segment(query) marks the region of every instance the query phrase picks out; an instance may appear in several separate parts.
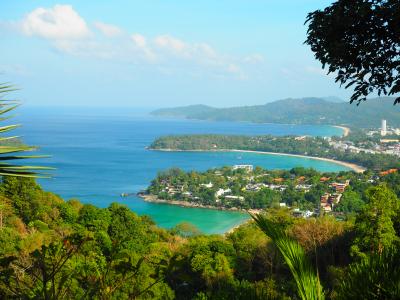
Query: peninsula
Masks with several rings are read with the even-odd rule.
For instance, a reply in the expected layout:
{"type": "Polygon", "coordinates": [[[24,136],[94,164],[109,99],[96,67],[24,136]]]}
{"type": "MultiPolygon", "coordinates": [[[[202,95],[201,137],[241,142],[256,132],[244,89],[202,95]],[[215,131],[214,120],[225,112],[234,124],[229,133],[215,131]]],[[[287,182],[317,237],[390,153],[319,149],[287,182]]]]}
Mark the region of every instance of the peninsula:
{"type": "MultiPolygon", "coordinates": [[[[150,150],[169,151],[222,151],[249,152],[272,155],[284,155],[304,157],[312,159],[324,160],[343,165],[357,172],[362,172],[366,169],[375,169],[373,170],[396,168],[400,168],[400,162],[398,156],[385,153],[380,153],[371,150],[348,145],[342,138],[351,138],[351,136],[341,138],[337,137],[328,138],[303,136],[282,136],[280,137],[268,135],[264,136],[243,136],[221,135],[183,135],[179,136],[167,136],[156,139],[149,147],[150,150]]],[[[354,144],[351,140],[349,143],[354,144]]]]}
{"type": "Polygon", "coordinates": [[[307,217],[316,214],[326,213],[340,215],[344,213],[355,212],[361,209],[364,188],[381,183],[393,184],[393,180],[397,181],[399,177],[396,169],[381,171],[357,173],[351,171],[333,172],[319,172],[315,170],[299,167],[288,170],[268,170],[250,165],[234,165],[201,172],[192,171],[188,172],[175,168],[159,173],[147,189],[139,194],[145,201],[159,203],[163,203],[188,207],[195,207],[226,210],[246,210],[256,214],[265,208],[284,207],[293,209],[294,214],[300,213],[307,217]]]}

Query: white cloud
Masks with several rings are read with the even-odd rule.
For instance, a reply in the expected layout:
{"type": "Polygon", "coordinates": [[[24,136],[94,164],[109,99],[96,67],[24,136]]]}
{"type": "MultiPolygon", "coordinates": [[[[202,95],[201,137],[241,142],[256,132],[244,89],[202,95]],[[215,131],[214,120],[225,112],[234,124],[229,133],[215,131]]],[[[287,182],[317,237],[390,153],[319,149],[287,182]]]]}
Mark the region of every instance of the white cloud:
{"type": "Polygon", "coordinates": [[[26,15],[17,25],[18,29],[24,34],[30,36],[38,36],[48,40],[54,48],[63,53],[70,55],[92,58],[97,58],[129,63],[157,65],[155,70],[164,70],[166,74],[171,71],[204,74],[221,77],[229,76],[238,79],[246,79],[243,69],[243,65],[262,62],[263,58],[259,53],[240,58],[220,53],[207,43],[201,42],[191,42],[166,34],[150,37],[139,33],[127,34],[119,27],[99,21],[92,23],[90,29],[85,20],[69,5],[56,5],[51,8],[37,8],[26,15]]]}
{"type": "Polygon", "coordinates": [[[122,35],[123,31],[118,26],[97,21],[93,25],[104,35],[108,37],[116,37],[122,35]]]}
{"type": "Polygon", "coordinates": [[[38,8],[29,13],[21,22],[20,25],[21,30],[27,35],[33,36],[37,36],[48,39],[60,40],[71,39],[79,39],[87,37],[90,35],[90,31],[84,19],[69,5],[56,5],[52,8],[47,9],[45,8],[38,8]]]}

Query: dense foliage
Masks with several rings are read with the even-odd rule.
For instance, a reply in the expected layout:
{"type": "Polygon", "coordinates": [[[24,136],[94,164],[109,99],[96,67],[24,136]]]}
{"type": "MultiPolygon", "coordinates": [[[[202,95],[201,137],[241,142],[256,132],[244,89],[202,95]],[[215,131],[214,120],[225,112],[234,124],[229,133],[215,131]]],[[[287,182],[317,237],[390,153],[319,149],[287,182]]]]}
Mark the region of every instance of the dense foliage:
{"type": "MultiPolygon", "coordinates": [[[[400,2],[396,0],[374,0],[370,1],[358,0],[354,1],[340,0],[335,2],[323,10],[318,10],[309,14],[307,18],[308,26],[308,36],[306,42],[314,53],[316,58],[321,62],[323,67],[327,67],[330,73],[336,73],[336,80],[342,85],[346,84],[346,88],[355,85],[354,92],[351,98],[351,102],[365,100],[368,95],[374,92],[386,95],[395,95],[400,92],[400,65],[399,61],[400,53],[400,2]]],[[[400,97],[395,99],[395,103],[400,102],[400,97]]]]}
{"type": "Polygon", "coordinates": [[[228,150],[232,149],[284,153],[304,155],[334,159],[357,164],[365,167],[371,169],[400,168],[400,163],[398,157],[391,155],[383,154],[355,153],[337,150],[331,147],[326,139],[319,137],[308,137],[300,138],[293,136],[288,136],[278,137],[269,135],[265,136],[245,136],[223,135],[184,135],[180,136],[168,136],[157,138],[149,148],[159,150],[165,149],[178,150],[228,150]]]}
{"type": "MultiPolygon", "coordinates": [[[[53,194],[42,190],[33,179],[27,178],[4,177],[0,185],[0,298],[5,299],[235,299],[297,299],[298,287],[291,278],[290,270],[274,244],[254,223],[249,223],[224,236],[220,235],[204,236],[190,224],[182,224],[170,230],[160,229],[146,216],[139,217],[125,206],[114,203],[107,208],[100,208],[74,200],[65,201],[53,194]]],[[[400,226],[398,199],[390,187],[394,185],[394,180],[366,190],[366,205],[355,221],[338,221],[331,217],[323,217],[307,219],[291,217],[287,209],[269,209],[266,216],[273,226],[277,226],[304,249],[304,254],[318,272],[326,297],[334,299],[341,297],[354,287],[361,296],[377,292],[394,297],[396,290],[385,290],[400,283],[398,264],[388,265],[380,262],[395,261],[397,254],[388,249],[398,249],[400,226]],[[374,219],[375,225],[370,227],[363,225],[375,209],[383,215],[374,219]],[[376,272],[367,278],[362,277],[372,266],[376,272]],[[360,290],[361,284],[368,279],[369,289],[360,290]],[[385,256],[375,257],[375,249],[379,250],[385,256]],[[364,247],[371,239],[376,247],[364,247]],[[387,196],[391,199],[390,204],[382,198],[387,196]],[[379,271],[387,272],[381,279],[379,271]]]]}

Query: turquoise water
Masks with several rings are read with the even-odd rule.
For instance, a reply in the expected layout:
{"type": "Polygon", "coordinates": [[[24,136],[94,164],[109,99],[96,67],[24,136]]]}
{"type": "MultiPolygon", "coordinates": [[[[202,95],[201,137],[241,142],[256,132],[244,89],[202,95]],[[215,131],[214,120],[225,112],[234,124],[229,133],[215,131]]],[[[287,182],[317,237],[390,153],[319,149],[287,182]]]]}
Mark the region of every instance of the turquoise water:
{"type": "Polygon", "coordinates": [[[178,167],[188,170],[205,170],[210,168],[236,164],[252,164],[271,169],[287,169],[297,166],[312,167],[319,170],[330,171],[346,170],[345,167],[327,162],[294,157],[263,155],[250,153],[166,152],[149,151],[145,149],[156,137],[169,134],[180,134],[205,133],[254,135],[269,134],[282,135],[289,134],[330,136],[342,134],[340,129],[327,126],[285,125],[177,120],[166,120],[154,118],[147,115],[146,111],[129,109],[123,110],[55,109],[24,108],[17,119],[25,125],[18,132],[27,143],[40,146],[42,154],[49,154],[53,157],[34,162],[57,168],[52,179],[39,180],[43,187],[62,196],[64,199],[77,198],[84,202],[106,207],[113,202],[120,202],[126,204],[136,213],[149,215],[162,227],[169,228],[185,220],[192,223],[205,233],[221,233],[249,218],[247,214],[243,213],[194,208],[187,208],[162,204],[147,203],[136,197],[120,198],[120,193],[135,193],[146,187],[159,171],[172,167],[178,167]]]}

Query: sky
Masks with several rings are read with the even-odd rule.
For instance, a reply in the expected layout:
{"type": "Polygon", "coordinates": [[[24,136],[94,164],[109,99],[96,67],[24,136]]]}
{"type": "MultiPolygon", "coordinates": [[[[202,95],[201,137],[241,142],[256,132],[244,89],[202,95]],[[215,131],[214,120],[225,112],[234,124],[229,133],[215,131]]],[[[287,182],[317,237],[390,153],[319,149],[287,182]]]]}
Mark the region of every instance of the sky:
{"type": "Polygon", "coordinates": [[[141,1],[127,0],[79,0],[65,2],[28,0],[0,0],[0,82],[11,82],[21,89],[13,95],[29,106],[147,107],[166,107],[196,104],[200,103],[219,107],[261,104],[280,99],[289,98],[336,96],[347,100],[350,93],[335,83],[333,75],[327,75],[304,42],[307,28],[304,22],[308,12],[328,6],[332,1],[312,0],[206,0],[200,1],[156,0],[141,1]]]}

